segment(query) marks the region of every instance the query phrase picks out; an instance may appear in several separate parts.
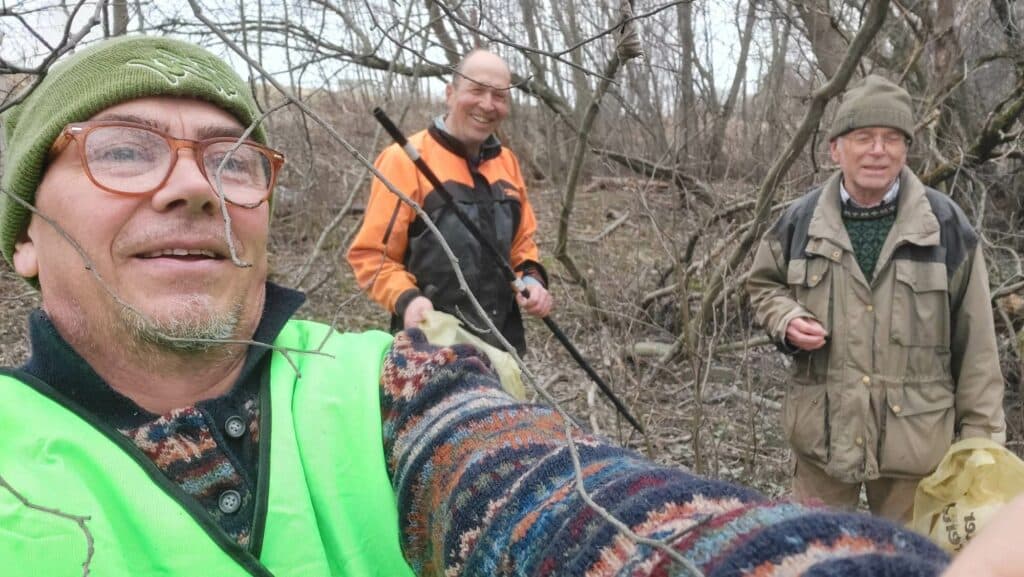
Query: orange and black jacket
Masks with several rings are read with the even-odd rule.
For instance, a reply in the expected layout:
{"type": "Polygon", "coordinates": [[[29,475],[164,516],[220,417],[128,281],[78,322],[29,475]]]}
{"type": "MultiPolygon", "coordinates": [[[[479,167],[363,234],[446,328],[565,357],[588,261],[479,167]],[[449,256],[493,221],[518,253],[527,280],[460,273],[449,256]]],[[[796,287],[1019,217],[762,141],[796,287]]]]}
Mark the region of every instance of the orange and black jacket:
{"type": "MultiPolygon", "coordinates": [[[[462,318],[471,330],[485,327],[461,288],[451,264],[430,230],[411,208],[398,200],[378,179],[374,179],[364,221],[347,255],[358,282],[375,301],[392,313],[392,328],[400,328],[406,305],[417,296],[427,296],[436,308],[462,318]]],[[[463,145],[435,124],[409,139],[464,212],[506,257],[516,272],[532,276],[546,286],[547,279],[533,238],[537,222],[527,196],[517,157],[492,136],[483,144],[478,162],[467,158],[463,145]]],[[[502,334],[521,352],[525,350],[522,320],[511,286],[505,281],[499,265],[475,239],[401,149],[394,144],[383,151],[375,162],[377,169],[400,190],[421,206],[438,228],[456,256],[469,287],[502,334]]],[[[496,345],[497,340],[480,333],[480,337],[496,345]]]]}

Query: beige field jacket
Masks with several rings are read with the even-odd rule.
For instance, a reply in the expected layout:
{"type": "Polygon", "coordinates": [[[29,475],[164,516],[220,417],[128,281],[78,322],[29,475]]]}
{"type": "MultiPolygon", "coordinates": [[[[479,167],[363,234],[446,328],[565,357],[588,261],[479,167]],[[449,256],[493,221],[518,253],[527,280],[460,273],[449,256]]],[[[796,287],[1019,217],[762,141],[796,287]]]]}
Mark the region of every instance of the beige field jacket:
{"type": "Polygon", "coordinates": [[[793,354],[792,375],[787,389],[783,412],[784,431],[794,452],[824,467],[830,475],[845,482],[858,482],[883,476],[909,478],[931,473],[955,438],[982,436],[1004,443],[1003,382],[999,366],[986,268],[978,237],[961,210],[946,195],[925,187],[910,170],[903,168],[896,220],[879,256],[873,281],[869,284],[858,265],[840,213],[839,173],[789,207],[760,243],[747,286],[757,320],[784,351],[793,354]],[[811,353],[796,350],[785,342],[785,328],[794,317],[814,317],[829,331],[827,345],[811,353]]]}

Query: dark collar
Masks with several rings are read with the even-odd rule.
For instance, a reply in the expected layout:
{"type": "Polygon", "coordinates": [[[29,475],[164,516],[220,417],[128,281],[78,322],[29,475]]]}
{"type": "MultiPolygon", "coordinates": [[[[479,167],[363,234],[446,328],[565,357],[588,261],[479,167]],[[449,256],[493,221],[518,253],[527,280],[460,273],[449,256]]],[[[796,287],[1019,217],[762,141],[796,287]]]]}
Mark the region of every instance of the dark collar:
{"type": "MultiPolygon", "coordinates": [[[[156,417],[110,387],[60,335],[46,314],[40,308],[30,313],[29,324],[32,355],[22,369],[50,385],[59,392],[99,418],[118,427],[134,427],[150,421],[156,417]]],[[[305,302],[305,296],[299,292],[267,282],[263,314],[252,340],[264,343],[271,343],[294,313],[305,302]]],[[[258,386],[259,378],[250,378],[269,348],[250,346],[241,372],[229,395],[234,394],[239,387],[258,386]]]]}
{"type": "Polygon", "coordinates": [[[862,207],[853,202],[844,203],[841,208],[841,214],[844,219],[861,220],[872,220],[894,216],[897,212],[897,199],[892,200],[872,207],[862,207]]]}
{"type": "Polygon", "coordinates": [[[447,150],[465,159],[472,164],[477,164],[498,157],[501,152],[502,144],[494,134],[489,135],[481,145],[479,157],[474,159],[469,157],[464,144],[445,130],[443,117],[438,116],[428,127],[428,133],[447,150]]]}

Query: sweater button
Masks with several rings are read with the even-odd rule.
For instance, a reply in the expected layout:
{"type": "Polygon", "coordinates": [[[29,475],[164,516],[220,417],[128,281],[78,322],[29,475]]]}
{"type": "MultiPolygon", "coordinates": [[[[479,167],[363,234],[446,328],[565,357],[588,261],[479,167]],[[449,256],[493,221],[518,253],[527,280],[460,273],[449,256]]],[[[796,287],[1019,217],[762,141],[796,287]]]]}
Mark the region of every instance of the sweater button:
{"type": "Polygon", "coordinates": [[[862,437],[859,436],[855,438],[855,444],[858,446],[862,446],[864,443],[864,441],[862,437]]]}
{"type": "Polygon", "coordinates": [[[218,506],[221,511],[226,514],[232,514],[236,512],[241,508],[242,500],[240,493],[234,490],[227,490],[220,495],[218,501],[218,506]]]}
{"type": "Polygon", "coordinates": [[[891,407],[893,412],[896,414],[898,414],[902,411],[902,407],[900,405],[896,404],[891,407]]]}
{"type": "Polygon", "coordinates": [[[240,416],[230,416],[225,422],[224,428],[228,436],[234,438],[239,438],[243,436],[246,428],[244,422],[240,416]]]}
{"type": "Polygon", "coordinates": [[[841,252],[837,250],[832,253],[832,257],[833,259],[837,259],[841,256],[841,252]]]}
{"type": "Polygon", "coordinates": [[[873,305],[868,304],[866,307],[867,312],[872,312],[874,309],[873,305]]]}
{"type": "Polygon", "coordinates": [[[862,377],[862,383],[866,385],[870,384],[871,380],[869,376],[866,375],[862,377]]]}

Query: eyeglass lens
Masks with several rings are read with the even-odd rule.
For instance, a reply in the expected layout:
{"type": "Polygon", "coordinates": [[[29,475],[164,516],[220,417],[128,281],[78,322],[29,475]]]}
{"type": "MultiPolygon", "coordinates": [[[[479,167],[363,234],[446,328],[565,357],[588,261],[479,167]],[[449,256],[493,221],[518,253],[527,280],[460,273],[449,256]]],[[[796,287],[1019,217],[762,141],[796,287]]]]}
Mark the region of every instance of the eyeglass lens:
{"type": "Polygon", "coordinates": [[[851,140],[857,145],[863,147],[870,147],[875,145],[880,139],[882,147],[887,149],[902,146],[906,144],[906,139],[902,134],[896,133],[891,133],[883,134],[877,137],[873,134],[867,133],[855,133],[851,135],[851,140]]]}
{"type": "MultiPolygon", "coordinates": [[[[125,193],[141,193],[153,190],[164,181],[173,165],[173,152],[170,143],[159,134],[140,128],[117,126],[106,126],[93,129],[87,136],[85,147],[88,168],[94,179],[102,186],[125,193]]],[[[258,203],[267,196],[272,176],[271,160],[258,148],[245,143],[232,150],[238,142],[232,140],[207,142],[202,148],[203,167],[207,180],[214,186],[218,176],[225,198],[240,204],[258,203]]]]}

